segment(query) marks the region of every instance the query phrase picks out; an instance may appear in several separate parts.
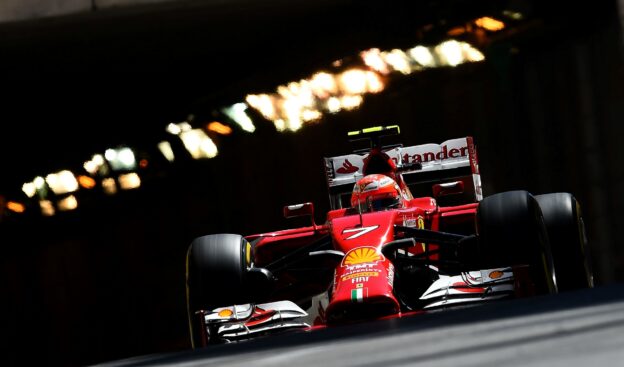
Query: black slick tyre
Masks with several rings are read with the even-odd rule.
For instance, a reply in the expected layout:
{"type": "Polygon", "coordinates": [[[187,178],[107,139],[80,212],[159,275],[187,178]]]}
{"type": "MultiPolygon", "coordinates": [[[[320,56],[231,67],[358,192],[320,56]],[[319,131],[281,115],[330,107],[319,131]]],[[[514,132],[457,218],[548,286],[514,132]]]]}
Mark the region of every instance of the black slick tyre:
{"type": "Polygon", "coordinates": [[[557,284],[554,265],[545,224],[539,205],[533,196],[528,191],[519,190],[499,193],[484,198],[479,204],[477,211],[477,227],[479,242],[479,253],[483,268],[491,268],[528,265],[528,271],[534,294],[544,294],[557,293],[557,284]]]}
{"type": "Polygon", "coordinates": [[[241,235],[233,234],[214,234],[196,238],[188,248],[186,260],[186,285],[187,307],[192,344],[194,348],[201,345],[201,334],[199,328],[200,323],[196,312],[200,310],[209,310],[219,307],[228,306],[236,304],[245,303],[245,274],[247,263],[246,255],[249,251],[247,242],[241,235]]]}
{"type": "Polygon", "coordinates": [[[557,276],[559,291],[568,291],[587,288],[592,288],[594,284],[590,253],[580,205],[574,196],[569,193],[549,193],[551,194],[536,195],[535,197],[541,209],[547,229],[557,276]]]}

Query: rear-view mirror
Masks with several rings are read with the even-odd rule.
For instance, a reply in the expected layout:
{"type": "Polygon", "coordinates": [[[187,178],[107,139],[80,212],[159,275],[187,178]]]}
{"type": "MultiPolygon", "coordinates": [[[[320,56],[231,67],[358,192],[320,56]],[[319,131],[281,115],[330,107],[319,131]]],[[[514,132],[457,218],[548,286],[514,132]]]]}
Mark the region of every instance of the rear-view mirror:
{"type": "Polygon", "coordinates": [[[438,184],[433,185],[433,197],[436,198],[452,195],[460,194],[464,193],[464,185],[463,181],[455,181],[451,182],[438,184]]]}
{"type": "Polygon", "coordinates": [[[290,205],[284,207],[284,217],[289,218],[305,216],[314,216],[314,205],[310,202],[300,204],[290,205]]]}
{"type": "Polygon", "coordinates": [[[283,209],[283,213],[285,218],[292,218],[297,217],[310,216],[311,224],[315,231],[317,230],[317,226],[314,219],[314,205],[310,201],[305,203],[285,206],[283,209]]]}

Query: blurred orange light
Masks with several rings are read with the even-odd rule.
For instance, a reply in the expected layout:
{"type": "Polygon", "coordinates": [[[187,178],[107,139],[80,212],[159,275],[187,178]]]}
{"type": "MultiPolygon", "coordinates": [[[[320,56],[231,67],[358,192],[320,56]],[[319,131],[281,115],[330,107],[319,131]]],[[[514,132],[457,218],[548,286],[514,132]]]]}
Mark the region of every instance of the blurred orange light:
{"type": "Polygon", "coordinates": [[[79,183],[83,188],[90,189],[94,187],[95,187],[96,183],[94,179],[90,177],[82,175],[78,177],[78,181],[79,183]]]}
{"type": "Polygon", "coordinates": [[[147,159],[141,159],[139,162],[139,164],[140,168],[144,169],[147,168],[147,167],[149,163],[147,159]]]}
{"type": "Polygon", "coordinates": [[[349,69],[341,74],[339,78],[342,90],[344,94],[348,94],[352,95],[357,94],[362,94],[366,92],[367,83],[365,71],[360,69],[349,69]]]}
{"type": "Polygon", "coordinates": [[[377,47],[372,49],[360,52],[360,55],[366,65],[372,69],[379,72],[384,75],[389,73],[388,65],[384,60],[382,56],[381,52],[377,47]]]}
{"type": "Polygon", "coordinates": [[[7,210],[8,209],[17,213],[23,213],[25,210],[25,206],[22,204],[15,202],[10,201],[6,203],[7,210]]]}
{"type": "Polygon", "coordinates": [[[498,31],[502,30],[505,26],[506,25],[502,22],[493,18],[489,17],[483,17],[476,20],[475,19],[475,24],[478,26],[483,28],[489,31],[498,31]]]}
{"type": "Polygon", "coordinates": [[[117,193],[117,185],[115,179],[110,177],[108,178],[103,179],[101,183],[105,193],[109,195],[113,195],[117,193]]]}
{"type": "Polygon", "coordinates": [[[60,211],[68,211],[75,210],[78,206],[78,202],[75,196],[74,195],[70,195],[65,198],[62,199],[57,202],[57,206],[60,211]]]}
{"type": "Polygon", "coordinates": [[[141,181],[139,175],[136,173],[126,173],[128,174],[123,174],[119,176],[118,181],[120,188],[124,190],[135,189],[141,186],[141,181]]]}
{"type": "Polygon", "coordinates": [[[209,123],[207,127],[208,130],[223,135],[229,135],[232,133],[232,129],[228,126],[216,121],[212,121],[214,122],[209,123]]]}
{"type": "Polygon", "coordinates": [[[463,34],[466,33],[466,28],[464,27],[456,27],[451,29],[446,33],[450,36],[458,36],[463,34]]]}
{"type": "Polygon", "coordinates": [[[51,201],[47,200],[41,200],[39,203],[42,215],[47,216],[51,216],[55,215],[55,210],[54,206],[51,201]]]}

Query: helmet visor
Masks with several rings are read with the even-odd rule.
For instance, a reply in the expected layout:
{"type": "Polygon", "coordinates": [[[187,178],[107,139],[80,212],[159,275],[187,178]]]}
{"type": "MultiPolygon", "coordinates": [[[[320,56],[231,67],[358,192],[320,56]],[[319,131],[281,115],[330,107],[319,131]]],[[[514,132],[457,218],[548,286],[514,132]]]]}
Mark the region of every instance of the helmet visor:
{"type": "Polygon", "coordinates": [[[385,197],[383,198],[370,198],[368,205],[370,211],[381,211],[389,209],[396,208],[400,206],[400,197],[385,197]]]}

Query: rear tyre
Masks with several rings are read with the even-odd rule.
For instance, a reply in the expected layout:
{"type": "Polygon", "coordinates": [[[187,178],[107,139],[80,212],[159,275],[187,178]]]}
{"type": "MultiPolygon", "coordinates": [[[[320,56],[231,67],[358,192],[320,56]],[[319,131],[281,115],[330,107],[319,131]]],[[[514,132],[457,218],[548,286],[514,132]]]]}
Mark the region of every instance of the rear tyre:
{"type": "Polygon", "coordinates": [[[202,345],[201,332],[198,319],[195,313],[200,310],[210,310],[215,308],[249,302],[245,298],[246,293],[245,284],[245,272],[247,263],[246,256],[249,250],[247,241],[241,236],[236,234],[215,234],[196,238],[188,248],[186,260],[186,285],[187,307],[192,346],[196,348],[202,345]]]}
{"type": "Polygon", "coordinates": [[[541,209],[547,229],[557,276],[559,291],[567,291],[588,288],[592,288],[594,284],[589,248],[580,206],[574,196],[569,193],[550,193],[552,194],[537,195],[535,197],[541,209]]]}
{"type": "Polygon", "coordinates": [[[485,198],[480,202],[477,211],[477,226],[479,242],[479,252],[483,268],[503,267],[515,265],[528,265],[528,271],[535,294],[544,294],[557,293],[557,284],[554,265],[544,220],[538,204],[534,197],[527,191],[518,190],[495,194],[485,198]]]}

